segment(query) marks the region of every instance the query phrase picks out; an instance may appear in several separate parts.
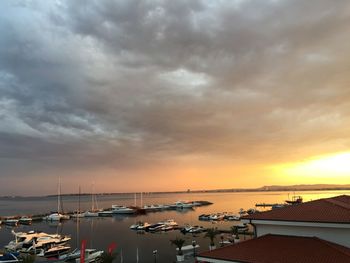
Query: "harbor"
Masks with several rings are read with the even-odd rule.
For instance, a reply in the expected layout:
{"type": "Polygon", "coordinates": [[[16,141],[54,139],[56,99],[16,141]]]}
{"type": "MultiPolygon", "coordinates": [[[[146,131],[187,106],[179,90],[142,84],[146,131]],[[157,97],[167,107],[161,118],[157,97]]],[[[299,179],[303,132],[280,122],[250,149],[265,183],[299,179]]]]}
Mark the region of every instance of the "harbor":
{"type": "MultiPolygon", "coordinates": [[[[240,240],[250,239],[253,233],[251,229],[247,229],[241,221],[234,217],[254,206],[256,199],[268,203],[276,202],[281,203],[286,199],[286,193],[272,193],[268,195],[261,193],[231,193],[209,194],[202,194],[163,194],[148,196],[143,200],[144,205],[161,204],[171,204],[177,202],[173,200],[208,200],[213,204],[184,209],[166,209],[144,213],[116,214],[106,217],[75,217],[57,222],[43,221],[33,221],[31,225],[18,224],[17,226],[1,225],[0,234],[0,244],[3,249],[14,237],[12,231],[17,232],[41,231],[50,234],[60,234],[71,238],[67,244],[73,250],[81,245],[82,240],[87,240],[87,248],[93,248],[99,250],[106,251],[112,242],[116,243],[117,262],[136,262],[137,256],[141,262],[153,263],[155,259],[159,262],[176,262],[176,248],[169,241],[178,238],[184,239],[184,246],[191,246],[195,242],[195,253],[208,250],[210,241],[206,236],[208,229],[217,229],[217,234],[214,240],[217,247],[233,243],[232,227],[237,226],[238,234],[240,240]],[[140,231],[131,229],[132,225],[137,225],[141,222],[152,225],[169,220],[170,218],[178,225],[172,229],[161,229],[157,231],[140,231]],[[202,220],[204,215],[210,215],[212,219],[202,220]],[[152,251],[157,251],[155,256],[152,251]]],[[[134,195],[119,195],[103,197],[99,197],[98,202],[100,207],[111,209],[113,204],[123,204],[127,207],[136,205],[134,195]]],[[[29,201],[15,200],[6,203],[20,212],[19,206],[27,208],[23,203],[31,201],[32,207],[40,211],[49,204],[52,208],[56,206],[57,199],[51,197],[44,200],[29,201]]],[[[76,210],[77,206],[78,196],[62,197],[63,208],[71,211],[76,210]]],[[[80,198],[82,212],[91,208],[91,197],[80,198]]],[[[193,262],[193,249],[188,249],[186,258],[187,262],[193,262]]],[[[314,192],[309,195],[304,194],[305,200],[316,199],[314,192]]],[[[19,216],[31,216],[26,209],[19,216]]],[[[7,211],[3,209],[1,215],[8,214],[12,208],[7,211]]],[[[140,199],[136,199],[136,204],[140,206],[140,199]]],[[[46,214],[36,213],[41,216],[46,214]]]]}

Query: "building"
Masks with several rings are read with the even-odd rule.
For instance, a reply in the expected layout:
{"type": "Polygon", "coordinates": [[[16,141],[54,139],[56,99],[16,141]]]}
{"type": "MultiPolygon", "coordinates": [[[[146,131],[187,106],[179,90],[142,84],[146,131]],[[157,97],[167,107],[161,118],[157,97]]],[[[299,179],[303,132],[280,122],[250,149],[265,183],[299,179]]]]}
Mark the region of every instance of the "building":
{"type": "Polygon", "coordinates": [[[283,263],[321,263],[350,262],[350,249],[315,237],[308,237],[286,236],[268,234],[263,236],[236,244],[201,253],[197,258],[198,262],[218,263],[239,262],[262,263],[280,262],[283,263]]]}
{"type": "Polygon", "coordinates": [[[350,196],[343,195],[337,197],[321,199],[271,210],[246,216],[242,218],[242,222],[251,224],[254,228],[255,238],[236,244],[210,251],[200,253],[197,258],[200,262],[220,263],[235,262],[267,263],[268,262],[316,262],[320,263],[341,262],[350,262],[350,196]]]}
{"type": "Polygon", "coordinates": [[[274,209],[273,210],[254,214],[243,217],[242,222],[253,224],[254,228],[255,236],[258,237],[268,234],[303,236],[316,237],[348,247],[350,247],[350,196],[343,195],[337,197],[321,199],[300,204],[274,209]]]}

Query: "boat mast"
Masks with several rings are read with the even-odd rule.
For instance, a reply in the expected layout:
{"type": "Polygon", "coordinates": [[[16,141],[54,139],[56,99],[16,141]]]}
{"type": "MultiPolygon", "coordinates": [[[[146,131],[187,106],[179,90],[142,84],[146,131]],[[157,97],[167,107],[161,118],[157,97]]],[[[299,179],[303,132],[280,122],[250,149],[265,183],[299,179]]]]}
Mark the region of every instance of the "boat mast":
{"type": "Polygon", "coordinates": [[[58,188],[57,203],[57,213],[60,213],[60,208],[61,210],[60,205],[60,189],[61,191],[60,184],[60,176],[58,179],[58,188]]]}
{"type": "Polygon", "coordinates": [[[91,200],[91,211],[92,213],[95,209],[94,204],[94,182],[92,185],[91,200]]]}

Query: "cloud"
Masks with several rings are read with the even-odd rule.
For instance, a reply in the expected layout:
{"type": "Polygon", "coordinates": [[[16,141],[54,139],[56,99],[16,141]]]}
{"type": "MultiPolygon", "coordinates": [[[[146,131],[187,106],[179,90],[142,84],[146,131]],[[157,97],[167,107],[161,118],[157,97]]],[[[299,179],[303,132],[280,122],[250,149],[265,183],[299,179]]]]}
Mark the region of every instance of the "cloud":
{"type": "MultiPolygon", "coordinates": [[[[0,32],[0,154],[5,167],[8,159],[24,161],[22,169],[16,168],[16,176],[25,177],[27,164],[33,162],[51,164],[35,170],[45,176],[64,169],[80,170],[107,167],[120,171],[160,165],[165,162],[172,163],[186,158],[240,160],[245,163],[263,163],[297,159],[318,152],[335,152],[349,148],[349,103],[350,99],[348,70],[349,64],[349,30],[350,11],[347,1],[222,1],[214,2],[198,1],[41,1],[1,1],[0,32]]],[[[9,163],[6,174],[0,173],[4,179],[12,174],[9,163]]]]}

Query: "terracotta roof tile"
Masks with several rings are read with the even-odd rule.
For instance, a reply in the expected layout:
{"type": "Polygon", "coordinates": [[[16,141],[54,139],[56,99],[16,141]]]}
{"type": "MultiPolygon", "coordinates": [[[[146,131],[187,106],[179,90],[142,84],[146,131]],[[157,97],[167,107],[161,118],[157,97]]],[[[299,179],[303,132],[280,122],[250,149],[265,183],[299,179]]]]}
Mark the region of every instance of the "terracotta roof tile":
{"type": "Polygon", "coordinates": [[[275,263],[279,262],[288,263],[328,263],[341,262],[343,263],[350,262],[350,248],[345,247],[314,237],[301,237],[276,235],[268,234],[255,239],[253,239],[236,244],[228,246],[211,251],[204,252],[199,254],[198,257],[240,262],[259,263],[275,263]]]}
{"type": "Polygon", "coordinates": [[[320,199],[295,205],[291,205],[286,207],[274,209],[273,210],[254,214],[243,217],[243,219],[267,220],[286,221],[314,222],[335,223],[350,223],[350,196],[344,195],[331,198],[320,199]]]}

